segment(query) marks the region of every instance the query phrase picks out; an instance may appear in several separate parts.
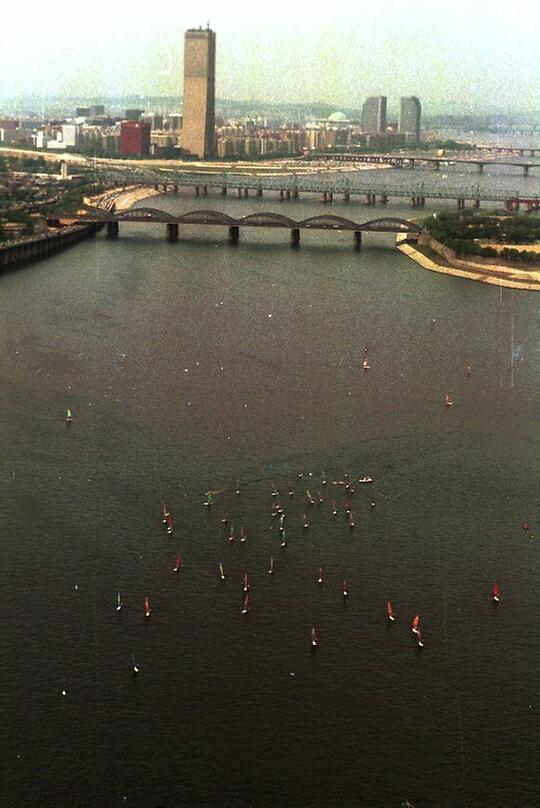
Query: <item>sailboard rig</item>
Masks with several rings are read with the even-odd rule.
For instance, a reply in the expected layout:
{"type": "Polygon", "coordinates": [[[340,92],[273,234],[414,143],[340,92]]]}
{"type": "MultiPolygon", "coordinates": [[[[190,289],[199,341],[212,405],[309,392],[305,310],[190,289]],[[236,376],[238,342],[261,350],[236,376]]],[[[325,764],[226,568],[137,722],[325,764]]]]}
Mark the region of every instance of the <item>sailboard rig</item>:
{"type": "Polygon", "coordinates": [[[390,601],[387,601],[386,610],[388,619],[393,622],[395,620],[395,616],[394,614],[392,605],[390,601]]]}
{"type": "Polygon", "coordinates": [[[122,609],[122,605],[121,594],[122,593],[118,592],[117,597],[117,603],[116,610],[119,611],[122,609]]]}
{"type": "Polygon", "coordinates": [[[418,613],[413,619],[412,622],[411,629],[413,633],[418,634],[419,625],[420,621],[420,617],[418,613]]]}
{"type": "Polygon", "coordinates": [[[318,643],[318,638],[315,627],[314,626],[311,630],[311,644],[312,648],[313,648],[317,647],[318,643]]]}
{"type": "Polygon", "coordinates": [[[501,594],[500,589],[497,583],[494,583],[492,589],[492,593],[493,601],[497,604],[500,600],[501,594]]]}
{"type": "Polygon", "coordinates": [[[152,609],[150,605],[149,598],[145,596],[144,603],[145,613],[145,617],[148,618],[151,616],[152,609]]]}
{"type": "Polygon", "coordinates": [[[221,562],[219,564],[220,576],[221,580],[225,580],[225,575],[223,566],[221,562]]]}

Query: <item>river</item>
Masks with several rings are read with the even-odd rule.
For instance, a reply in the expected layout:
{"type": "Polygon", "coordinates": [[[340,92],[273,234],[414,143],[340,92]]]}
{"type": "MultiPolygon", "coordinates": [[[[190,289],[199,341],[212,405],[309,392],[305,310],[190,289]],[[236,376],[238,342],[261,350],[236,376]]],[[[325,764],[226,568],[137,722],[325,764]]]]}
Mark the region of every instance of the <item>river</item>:
{"type": "MultiPolygon", "coordinates": [[[[1,276],[2,573],[3,806],[247,808],[356,806],[398,808],[406,799],[417,808],[532,808],[538,804],[538,498],[540,332],[537,295],[426,272],[395,250],[392,235],[365,234],[361,253],[353,252],[350,234],[302,232],[301,248],[291,251],[286,230],[243,229],[238,247],[228,246],[223,229],[182,229],[178,244],[166,243],[161,225],[122,225],[116,242],[99,235],[61,254],[1,276]],[[282,548],[275,499],[285,506],[287,546],[282,548]],[[250,574],[250,612],[242,616],[242,575],[250,574]],[[160,525],[163,500],[175,520],[172,537],[160,525]],[[419,613],[425,646],[420,649],[409,626],[419,613]],[[351,530],[345,516],[346,481],[355,522],[351,530]],[[203,506],[208,489],[219,492],[211,509],[203,506]],[[495,607],[491,594],[494,581],[501,587],[501,602],[495,607]],[[315,653],[309,646],[312,626],[320,639],[315,653]],[[387,622],[386,601],[392,601],[396,622],[387,622]],[[145,620],[144,597],[149,597],[153,615],[145,620]],[[172,573],[179,553],[183,561],[179,574],[172,573]],[[361,370],[366,347],[370,370],[361,370]],[[132,676],[132,654],[141,672],[132,676]],[[273,554],[275,575],[266,574],[273,554]],[[354,482],[368,474],[373,484],[354,482]]],[[[202,206],[238,214],[276,208],[298,219],[323,211],[319,202],[194,197],[187,194],[152,198],[149,204],[180,213],[202,206]]],[[[323,209],[365,221],[375,210],[339,202],[323,209]]],[[[388,207],[388,215],[410,215],[410,208],[388,207]]]]}

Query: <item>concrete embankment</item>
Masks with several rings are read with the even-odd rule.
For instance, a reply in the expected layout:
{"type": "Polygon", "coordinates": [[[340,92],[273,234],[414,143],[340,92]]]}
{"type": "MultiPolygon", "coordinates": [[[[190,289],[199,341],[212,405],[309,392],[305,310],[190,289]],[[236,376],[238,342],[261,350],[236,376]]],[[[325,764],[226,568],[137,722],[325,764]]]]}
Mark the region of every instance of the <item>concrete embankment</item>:
{"type": "Polygon", "coordinates": [[[457,259],[452,260],[445,258],[439,263],[426,255],[409,242],[405,234],[399,234],[396,239],[396,245],[399,250],[425,269],[443,274],[452,275],[483,283],[525,290],[540,291],[540,270],[534,269],[528,270],[495,264],[475,264],[474,262],[457,259]]]}
{"type": "Polygon", "coordinates": [[[66,248],[97,232],[104,225],[98,224],[89,224],[64,227],[41,236],[27,238],[16,242],[0,245],[0,269],[20,265],[46,256],[66,248]]]}

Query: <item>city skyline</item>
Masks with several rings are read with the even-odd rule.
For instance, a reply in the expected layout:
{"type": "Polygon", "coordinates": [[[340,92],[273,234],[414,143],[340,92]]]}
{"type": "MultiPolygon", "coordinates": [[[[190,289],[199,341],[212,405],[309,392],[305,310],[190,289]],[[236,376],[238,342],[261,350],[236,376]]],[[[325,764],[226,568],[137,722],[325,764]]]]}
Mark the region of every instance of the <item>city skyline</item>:
{"type": "Polygon", "coordinates": [[[170,0],[165,0],[147,17],[127,12],[126,3],[111,7],[99,0],[92,5],[92,13],[79,28],[67,19],[52,19],[49,11],[38,4],[31,4],[32,26],[28,26],[28,8],[10,7],[2,13],[9,33],[0,56],[1,77],[0,99],[38,95],[45,99],[57,95],[103,96],[132,94],[182,97],[184,30],[209,23],[221,39],[216,58],[216,93],[219,98],[274,103],[310,102],[360,108],[366,96],[420,96],[426,112],[446,111],[457,103],[464,112],[487,109],[536,111],[538,107],[538,70],[534,20],[540,20],[540,11],[528,0],[522,5],[518,19],[482,0],[472,7],[463,0],[456,0],[451,9],[439,2],[385,0],[375,8],[359,9],[348,1],[331,10],[312,8],[304,4],[292,8],[277,0],[271,20],[264,19],[245,4],[238,6],[235,16],[212,1],[202,7],[189,1],[180,8],[170,0]]]}

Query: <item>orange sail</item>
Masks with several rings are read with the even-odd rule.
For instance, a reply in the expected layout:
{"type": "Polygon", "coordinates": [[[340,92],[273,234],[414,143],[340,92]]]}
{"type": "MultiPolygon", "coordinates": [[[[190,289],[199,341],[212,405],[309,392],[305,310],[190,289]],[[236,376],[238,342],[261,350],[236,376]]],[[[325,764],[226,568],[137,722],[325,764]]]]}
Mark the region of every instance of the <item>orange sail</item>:
{"type": "Polygon", "coordinates": [[[418,628],[420,620],[420,617],[417,613],[413,619],[411,628],[414,633],[418,633],[418,628]]]}
{"type": "Polygon", "coordinates": [[[388,601],[386,607],[387,611],[387,615],[389,619],[389,620],[394,621],[394,615],[392,605],[390,601],[388,601]]]}
{"type": "Polygon", "coordinates": [[[492,593],[493,599],[495,602],[499,602],[501,594],[500,589],[497,583],[494,583],[492,589],[492,593]]]}

